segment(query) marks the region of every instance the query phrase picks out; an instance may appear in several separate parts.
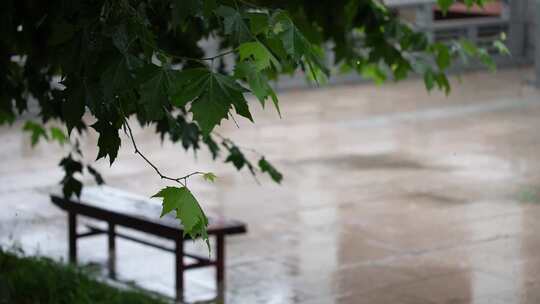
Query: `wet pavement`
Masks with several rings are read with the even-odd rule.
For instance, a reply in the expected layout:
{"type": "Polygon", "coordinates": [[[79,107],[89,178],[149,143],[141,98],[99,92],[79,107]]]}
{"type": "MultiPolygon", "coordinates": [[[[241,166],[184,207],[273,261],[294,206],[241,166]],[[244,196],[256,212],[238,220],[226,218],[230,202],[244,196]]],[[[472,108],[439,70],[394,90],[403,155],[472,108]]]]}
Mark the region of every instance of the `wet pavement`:
{"type": "MultiPolygon", "coordinates": [[[[138,145],[163,171],[179,176],[194,170],[214,171],[219,179],[211,185],[195,177],[189,184],[207,212],[245,221],[250,229],[248,234],[227,239],[227,303],[371,304],[444,303],[461,304],[540,303],[540,93],[526,85],[529,69],[511,69],[492,74],[480,72],[463,75],[448,98],[439,93],[426,94],[422,82],[414,80],[379,87],[371,85],[338,86],[316,90],[287,91],[280,94],[283,118],[279,118],[273,109],[261,110],[254,104],[256,125],[238,119],[239,128],[228,122],[219,129],[220,133],[265,154],[286,176],[282,185],[275,185],[265,176],[257,183],[247,172],[237,173],[231,166],[211,161],[208,153],[200,152],[195,159],[178,146],[160,142],[150,130],[135,132],[138,145]]],[[[47,195],[62,176],[57,164],[65,151],[52,144],[42,144],[31,150],[28,137],[21,134],[19,122],[13,128],[0,128],[0,195],[2,202],[0,217],[0,244],[21,246],[28,254],[38,253],[65,260],[67,248],[66,216],[49,202],[47,195]]],[[[117,243],[119,276],[146,288],[173,295],[173,255],[119,239],[117,243]]],[[[111,169],[104,160],[97,163],[109,185],[149,196],[165,184],[135,155],[128,141],[124,141],[118,159],[111,169]]],[[[187,299],[192,302],[214,296],[213,270],[188,271],[186,285],[187,299]]],[[[79,258],[84,263],[106,264],[106,238],[96,237],[79,241],[79,258]]],[[[96,156],[94,133],[83,144],[87,160],[96,156]]],[[[189,243],[190,250],[205,252],[204,243],[189,243]]]]}

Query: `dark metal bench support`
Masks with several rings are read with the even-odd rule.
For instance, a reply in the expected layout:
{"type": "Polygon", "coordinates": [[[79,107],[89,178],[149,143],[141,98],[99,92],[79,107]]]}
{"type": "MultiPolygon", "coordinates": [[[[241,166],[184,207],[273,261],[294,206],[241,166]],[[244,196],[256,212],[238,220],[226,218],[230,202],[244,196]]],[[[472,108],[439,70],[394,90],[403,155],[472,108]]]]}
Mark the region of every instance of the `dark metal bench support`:
{"type": "Polygon", "coordinates": [[[68,235],[69,257],[69,262],[73,264],[77,264],[77,242],[76,244],[77,235],[76,226],[77,228],[76,214],[72,212],[68,212],[68,235]]]}
{"type": "Polygon", "coordinates": [[[116,247],[115,236],[116,238],[115,230],[115,226],[113,223],[109,223],[108,226],[108,261],[109,277],[113,279],[116,278],[116,247]]]}
{"type": "Polygon", "coordinates": [[[183,238],[181,235],[176,241],[176,251],[175,255],[176,263],[175,267],[176,267],[175,281],[176,287],[176,300],[179,302],[183,301],[184,279],[184,264],[183,260],[184,252],[184,247],[183,238]]]}
{"type": "Polygon", "coordinates": [[[224,296],[225,284],[225,236],[222,234],[217,234],[216,237],[217,256],[216,257],[216,286],[218,298],[223,300],[224,296]]]}
{"type": "Polygon", "coordinates": [[[224,304],[225,278],[225,234],[221,233],[216,233],[216,258],[212,260],[196,255],[184,252],[184,239],[180,236],[175,242],[175,246],[174,250],[133,237],[116,232],[116,225],[112,222],[108,222],[108,228],[107,230],[92,226],[86,225],[90,229],[88,232],[77,234],[77,215],[72,212],[68,212],[68,218],[69,258],[69,262],[73,264],[77,264],[77,239],[106,233],[108,237],[108,262],[109,277],[116,280],[116,237],[120,237],[167,251],[171,251],[175,253],[175,272],[176,300],[180,302],[183,301],[184,281],[184,272],[188,269],[210,266],[216,266],[216,279],[217,299],[222,301],[224,304]],[[186,256],[192,258],[197,262],[185,265],[183,257],[186,256]]]}

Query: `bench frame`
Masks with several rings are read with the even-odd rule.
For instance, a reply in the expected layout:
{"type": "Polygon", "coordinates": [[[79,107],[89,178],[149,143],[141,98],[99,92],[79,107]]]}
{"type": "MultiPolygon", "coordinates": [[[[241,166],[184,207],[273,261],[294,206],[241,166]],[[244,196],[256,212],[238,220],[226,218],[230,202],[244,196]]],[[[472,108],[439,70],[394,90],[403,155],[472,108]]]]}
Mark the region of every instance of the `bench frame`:
{"type": "Polygon", "coordinates": [[[225,235],[230,234],[246,233],[246,228],[243,224],[236,227],[230,227],[226,229],[218,229],[209,227],[208,234],[216,239],[216,255],[214,259],[184,252],[184,241],[190,239],[184,236],[181,227],[175,228],[138,218],[92,206],[53,195],[51,199],[54,204],[67,211],[68,215],[68,244],[69,263],[77,264],[77,239],[105,234],[108,236],[108,266],[110,279],[116,279],[116,237],[122,238],[169,252],[174,253],[176,262],[175,273],[176,301],[182,301],[184,297],[184,274],[186,270],[204,267],[216,267],[216,280],[217,298],[224,300],[225,278],[225,235]],[[174,248],[167,247],[115,231],[117,226],[124,227],[174,241],[174,248]],[[77,233],[77,219],[79,215],[103,221],[108,224],[108,228],[104,229],[93,226],[87,225],[88,231],[83,233],[77,233]],[[184,263],[184,256],[194,259],[195,263],[188,264],[184,263]]]}

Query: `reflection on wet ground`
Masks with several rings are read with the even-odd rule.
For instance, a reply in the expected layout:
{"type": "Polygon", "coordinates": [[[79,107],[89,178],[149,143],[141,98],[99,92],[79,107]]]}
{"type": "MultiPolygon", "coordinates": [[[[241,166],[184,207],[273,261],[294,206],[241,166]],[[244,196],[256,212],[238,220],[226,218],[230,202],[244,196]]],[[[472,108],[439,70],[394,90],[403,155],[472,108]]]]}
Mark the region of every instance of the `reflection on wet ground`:
{"type": "MultiPolygon", "coordinates": [[[[540,297],[540,153],[540,94],[522,83],[528,69],[500,70],[497,74],[475,73],[464,75],[448,99],[438,93],[427,94],[418,80],[378,87],[365,85],[335,87],[316,90],[290,91],[281,94],[283,120],[270,109],[256,111],[256,125],[241,120],[239,129],[233,124],[225,124],[219,131],[239,143],[265,153],[286,176],[281,187],[262,177],[260,186],[245,172],[238,174],[229,166],[213,161],[203,152],[195,159],[179,147],[160,143],[150,131],[137,131],[139,146],[165,171],[180,175],[195,170],[214,171],[219,178],[214,186],[195,179],[190,184],[208,212],[246,221],[250,230],[247,235],[228,239],[228,303],[298,303],[302,304],[421,303],[540,303],[540,297]]],[[[0,241],[2,245],[18,243],[29,253],[39,253],[59,258],[66,258],[66,217],[47,200],[47,193],[62,176],[56,164],[64,152],[54,145],[41,145],[32,151],[28,139],[18,131],[20,124],[1,130],[0,196],[3,202],[0,217],[0,241]]],[[[147,288],[173,294],[173,256],[120,239],[117,244],[119,276],[147,288]]],[[[116,163],[109,169],[105,160],[99,163],[109,185],[149,196],[165,184],[139,159],[125,140],[116,163]]],[[[213,296],[213,270],[197,270],[187,274],[187,299],[196,300],[213,296]]],[[[106,263],[106,239],[100,237],[80,241],[79,253],[81,261],[106,263]]],[[[94,134],[87,139],[85,151],[88,160],[96,156],[94,134]]],[[[191,250],[205,251],[204,244],[190,243],[191,250]]]]}

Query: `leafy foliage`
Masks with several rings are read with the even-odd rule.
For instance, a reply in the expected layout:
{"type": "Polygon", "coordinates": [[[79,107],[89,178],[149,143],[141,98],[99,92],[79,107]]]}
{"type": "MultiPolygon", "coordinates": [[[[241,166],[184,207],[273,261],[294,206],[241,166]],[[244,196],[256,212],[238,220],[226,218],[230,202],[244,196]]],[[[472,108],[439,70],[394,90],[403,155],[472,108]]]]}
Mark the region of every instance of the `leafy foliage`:
{"type": "MultiPolygon", "coordinates": [[[[162,175],[157,167],[137,147],[129,123],[135,119],[142,127],[154,127],[161,138],[181,143],[183,149],[197,151],[205,146],[216,160],[221,155],[238,170],[246,168],[253,174],[263,172],[279,183],[283,178],[277,169],[258,153],[256,165],[244,153],[245,149],[216,133],[215,129],[224,120],[239,115],[253,122],[246,96],[252,94],[264,105],[270,98],[280,116],[279,101],[270,83],[282,74],[293,74],[300,70],[311,80],[319,82],[332,74],[329,64],[343,71],[356,72],[377,82],[406,79],[413,72],[423,75],[427,90],[438,88],[449,94],[450,88],[446,73],[454,60],[474,57],[493,67],[491,58],[486,51],[464,41],[449,43],[432,43],[427,37],[396,18],[379,0],[300,1],[168,0],[161,1],[147,0],[54,0],[48,1],[6,0],[0,3],[0,124],[11,124],[17,116],[29,111],[28,96],[37,102],[41,123],[29,122],[24,126],[34,145],[41,139],[51,138],[61,144],[70,143],[73,151],[59,163],[66,173],[62,183],[65,196],[80,195],[82,184],[77,176],[86,168],[99,184],[103,182],[101,175],[91,166],[85,166],[74,157],[81,154],[76,141],[88,132],[99,133],[97,159],[108,158],[111,166],[116,159],[122,142],[121,130],[129,136],[136,152],[162,177],[180,186],[165,188],[156,195],[163,198],[165,210],[176,210],[187,234],[193,237],[206,235],[206,218],[200,206],[186,185],[187,178],[199,173],[212,182],[214,176],[198,172],[175,178],[162,175]],[[213,39],[219,42],[219,50],[214,54],[205,54],[200,41],[213,39]],[[66,126],[67,135],[58,127],[50,129],[50,135],[44,126],[50,122],[66,126]],[[332,45],[333,62],[329,62],[324,53],[332,45]]],[[[446,11],[455,0],[438,0],[439,5],[446,11]]],[[[487,0],[465,0],[466,5],[481,5],[487,0]]],[[[505,52],[505,45],[497,42],[494,47],[505,52]]]]}

